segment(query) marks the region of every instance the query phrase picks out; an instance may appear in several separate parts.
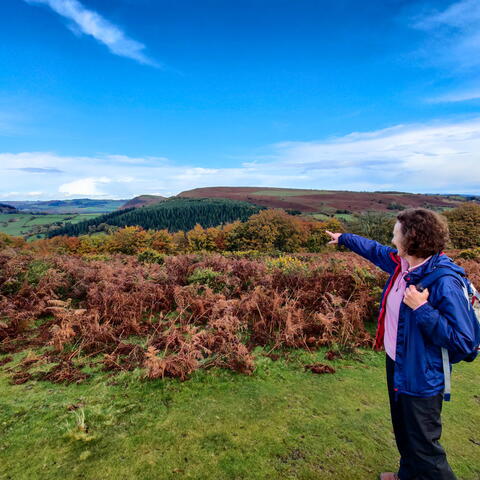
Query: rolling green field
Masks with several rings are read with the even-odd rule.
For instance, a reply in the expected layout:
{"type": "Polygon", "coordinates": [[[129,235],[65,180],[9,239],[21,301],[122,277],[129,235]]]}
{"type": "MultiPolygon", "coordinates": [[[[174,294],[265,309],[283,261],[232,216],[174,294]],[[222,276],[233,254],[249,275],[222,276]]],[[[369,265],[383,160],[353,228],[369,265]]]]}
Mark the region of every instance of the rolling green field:
{"type": "MultiPolygon", "coordinates": [[[[196,479],[201,480],[252,479],[345,479],[366,480],[376,479],[380,471],[395,471],[398,458],[390,422],[384,368],[385,354],[364,349],[329,363],[324,360],[325,350],[313,352],[294,350],[274,361],[260,348],[256,350],[256,370],[251,377],[219,369],[196,372],[190,380],[182,383],[177,380],[142,380],[142,370],[121,373],[115,376],[91,365],[83,370],[93,375],[82,384],[60,385],[33,380],[21,385],[10,385],[9,376],[25,353],[16,354],[14,361],[0,367],[0,478],[13,480],[40,479],[120,479],[125,480],[196,479]],[[328,363],[337,368],[335,374],[316,375],[304,370],[304,365],[317,361],[328,363]]],[[[452,380],[452,401],[443,404],[443,442],[453,469],[460,480],[478,480],[480,476],[480,393],[478,385],[479,362],[455,365],[452,380]]]]}
{"type": "Polygon", "coordinates": [[[79,214],[53,214],[39,215],[23,213],[19,213],[15,214],[0,214],[0,231],[14,236],[37,236],[32,234],[32,230],[35,226],[48,225],[57,222],[63,222],[68,221],[72,223],[77,223],[81,221],[94,218],[101,215],[97,213],[79,214]]]}
{"type": "Polygon", "coordinates": [[[21,211],[27,210],[28,212],[37,213],[66,214],[77,213],[105,213],[114,211],[123,205],[128,200],[113,200],[75,199],[69,200],[31,201],[8,201],[7,203],[15,207],[21,211]]]}
{"type": "MultiPolygon", "coordinates": [[[[326,221],[331,220],[330,216],[323,213],[312,213],[314,214],[309,214],[305,215],[313,218],[320,221],[326,221]]],[[[346,222],[350,222],[354,220],[355,216],[352,214],[336,214],[332,213],[333,216],[338,219],[346,222]]]]}

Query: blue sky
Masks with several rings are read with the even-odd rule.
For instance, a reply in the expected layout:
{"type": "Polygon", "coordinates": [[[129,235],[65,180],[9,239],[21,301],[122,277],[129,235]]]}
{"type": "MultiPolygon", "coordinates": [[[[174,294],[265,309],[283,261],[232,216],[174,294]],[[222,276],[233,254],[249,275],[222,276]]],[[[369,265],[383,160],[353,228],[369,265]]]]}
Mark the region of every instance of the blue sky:
{"type": "Polygon", "coordinates": [[[143,0],[1,0],[0,13],[0,200],[94,197],[103,198],[128,198],[142,193],[172,195],[186,189],[207,186],[242,185],[332,189],[480,193],[480,0],[441,1],[369,0],[143,0]]]}

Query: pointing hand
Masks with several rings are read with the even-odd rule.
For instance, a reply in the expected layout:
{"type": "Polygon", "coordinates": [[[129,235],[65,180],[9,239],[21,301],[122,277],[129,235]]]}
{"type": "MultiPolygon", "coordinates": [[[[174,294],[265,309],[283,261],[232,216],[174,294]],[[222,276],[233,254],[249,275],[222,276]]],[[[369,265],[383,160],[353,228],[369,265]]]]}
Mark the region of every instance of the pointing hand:
{"type": "Polygon", "coordinates": [[[339,237],[343,234],[339,233],[333,233],[327,230],[325,232],[328,234],[331,239],[328,243],[329,244],[338,244],[338,241],[339,237]]]}

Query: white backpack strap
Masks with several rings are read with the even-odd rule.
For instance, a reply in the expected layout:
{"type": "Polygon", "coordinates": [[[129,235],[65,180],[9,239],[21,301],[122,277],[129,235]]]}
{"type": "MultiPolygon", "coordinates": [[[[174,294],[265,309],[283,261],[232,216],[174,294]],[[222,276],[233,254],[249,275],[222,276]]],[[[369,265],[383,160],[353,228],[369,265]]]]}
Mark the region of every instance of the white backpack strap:
{"type": "Polygon", "coordinates": [[[450,401],[451,391],[451,376],[449,358],[448,349],[441,347],[442,355],[443,366],[444,376],[444,381],[445,385],[444,392],[444,401],[450,401]]]}

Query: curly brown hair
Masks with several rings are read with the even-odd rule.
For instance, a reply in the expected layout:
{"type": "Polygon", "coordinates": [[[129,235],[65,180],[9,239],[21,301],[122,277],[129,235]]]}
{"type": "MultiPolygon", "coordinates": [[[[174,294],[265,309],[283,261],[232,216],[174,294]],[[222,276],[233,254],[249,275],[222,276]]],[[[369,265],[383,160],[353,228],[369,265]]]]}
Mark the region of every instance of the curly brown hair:
{"type": "Polygon", "coordinates": [[[426,258],[442,251],[445,247],[449,239],[449,234],[447,222],[444,217],[433,211],[422,208],[412,208],[401,212],[396,216],[401,225],[401,231],[403,235],[403,247],[407,254],[420,258],[426,258]]]}

